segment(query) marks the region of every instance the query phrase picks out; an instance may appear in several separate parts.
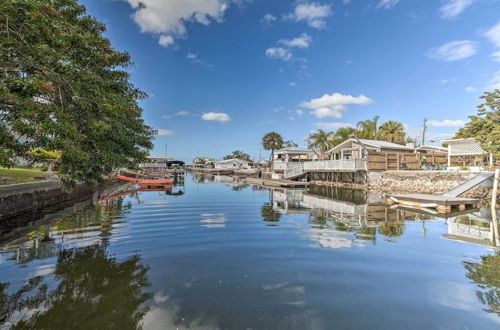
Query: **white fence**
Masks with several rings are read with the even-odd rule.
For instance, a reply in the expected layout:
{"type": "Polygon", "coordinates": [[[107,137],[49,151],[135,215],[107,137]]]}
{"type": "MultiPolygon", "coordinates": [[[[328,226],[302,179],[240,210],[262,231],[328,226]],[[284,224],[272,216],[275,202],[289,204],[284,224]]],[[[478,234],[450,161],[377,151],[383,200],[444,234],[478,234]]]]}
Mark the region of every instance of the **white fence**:
{"type": "Polygon", "coordinates": [[[283,168],[285,172],[284,175],[287,178],[296,176],[308,171],[329,170],[367,170],[367,159],[349,159],[347,160],[335,160],[313,161],[297,163],[289,163],[288,167],[283,168]]]}

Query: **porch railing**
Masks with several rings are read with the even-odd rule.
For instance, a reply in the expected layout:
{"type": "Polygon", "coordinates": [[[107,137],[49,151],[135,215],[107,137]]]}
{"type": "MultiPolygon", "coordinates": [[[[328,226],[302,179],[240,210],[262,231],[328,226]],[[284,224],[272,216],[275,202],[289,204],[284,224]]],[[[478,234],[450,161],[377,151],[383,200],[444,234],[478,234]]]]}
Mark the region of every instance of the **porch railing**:
{"type": "Polygon", "coordinates": [[[303,173],[308,171],[329,170],[362,170],[360,171],[367,170],[367,159],[349,159],[347,160],[335,160],[313,161],[307,162],[295,163],[291,166],[285,168],[284,175],[287,178],[297,176],[303,173]]]}

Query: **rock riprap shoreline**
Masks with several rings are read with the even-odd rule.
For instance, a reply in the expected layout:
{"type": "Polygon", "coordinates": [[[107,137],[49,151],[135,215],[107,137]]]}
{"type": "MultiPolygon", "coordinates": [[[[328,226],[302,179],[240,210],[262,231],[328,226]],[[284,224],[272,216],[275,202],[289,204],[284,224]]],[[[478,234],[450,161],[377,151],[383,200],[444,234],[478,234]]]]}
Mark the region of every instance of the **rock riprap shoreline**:
{"type": "MultiPolygon", "coordinates": [[[[420,171],[416,172],[404,171],[406,172],[394,172],[370,173],[369,182],[369,190],[382,195],[390,193],[412,193],[435,194],[441,194],[452,189],[467,180],[477,175],[477,173],[465,172],[450,172],[434,171],[424,172],[420,171]]],[[[487,184],[483,184],[462,195],[463,197],[486,198],[491,197],[491,190],[487,184]]]]}

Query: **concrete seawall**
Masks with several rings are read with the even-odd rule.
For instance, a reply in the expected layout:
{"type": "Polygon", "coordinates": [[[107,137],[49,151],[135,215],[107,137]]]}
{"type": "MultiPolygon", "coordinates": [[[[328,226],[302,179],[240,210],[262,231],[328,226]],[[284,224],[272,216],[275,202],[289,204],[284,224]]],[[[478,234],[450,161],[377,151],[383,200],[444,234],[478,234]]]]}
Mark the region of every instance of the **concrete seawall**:
{"type": "Polygon", "coordinates": [[[17,184],[4,186],[0,186],[0,221],[21,214],[29,212],[36,212],[40,209],[49,206],[63,202],[72,201],[76,201],[87,198],[92,197],[94,190],[83,184],[79,185],[71,191],[63,191],[60,180],[47,180],[45,181],[17,184]]]}

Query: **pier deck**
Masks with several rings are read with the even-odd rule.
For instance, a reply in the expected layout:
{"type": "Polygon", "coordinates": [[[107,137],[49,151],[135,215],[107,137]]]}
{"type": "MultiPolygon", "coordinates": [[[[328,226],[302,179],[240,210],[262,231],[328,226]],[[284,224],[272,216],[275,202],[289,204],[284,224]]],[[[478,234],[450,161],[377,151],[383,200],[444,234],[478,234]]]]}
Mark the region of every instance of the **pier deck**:
{"type": "Polygon", "coordinates": [[[444,214],[449,213],[454,209],[462,211],[468,208],[476,208],[481,200],[479,199],[463,198],[440,195],[414,194],[405,194],[403,195],[386,195],[386,202],[391,205],[394,204],[398,204],[405,207],[421,209],[436,209],[438,213],[444,214]]]}
{"type": "Polygon", "coordinates": [[[255,178],[247,178],[246,181],[248,183],[267,186],[277,187],[298,188],[304,188],[310,185],[310,183],[308,182],[295,181],[287,180],[267,179],[255,178]]]}

